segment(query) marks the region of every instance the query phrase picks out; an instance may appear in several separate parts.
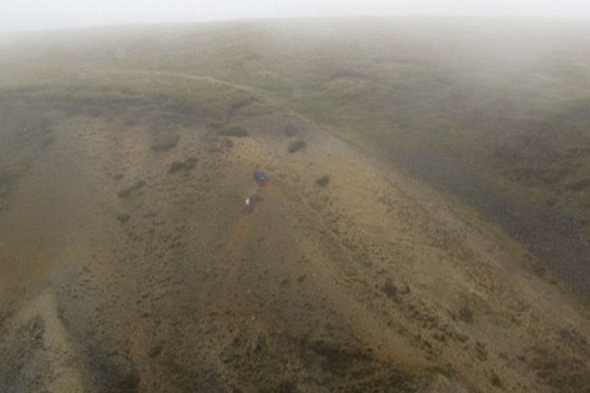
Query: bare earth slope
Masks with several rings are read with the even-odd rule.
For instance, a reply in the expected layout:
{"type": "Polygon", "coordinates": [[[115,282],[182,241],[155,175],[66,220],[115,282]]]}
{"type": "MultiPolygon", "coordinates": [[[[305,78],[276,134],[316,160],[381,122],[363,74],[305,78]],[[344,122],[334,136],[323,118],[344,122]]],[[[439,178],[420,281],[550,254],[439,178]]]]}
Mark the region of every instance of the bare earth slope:
{"type": "MultiPolygon", "coordinates": [[[[216,87],[239,87],[278,105],[288,107],[360,146],[457,198],[503,228],[510,235],[529,248],[557,278],[564,281],[583,301],[590,304],[590,153],[590,99],[590,25],[585,21],[561,20],[422,18],[356,18],[213,23],[192,25],[136,26],[47,33],[0,36],[0,84],[5,87],[64,82],[85,84],[140,75],[155,93],[166,86],[161,80],[175,80],[174,87],[184,83],[207,82],[216,87]]],[[[119,102],[121,95],[96,103],[92,111],[97,115],[102,107],[119,102]]],[[[81,100],[85,88],[75,93],[81,100]]]]}
{"type": "MultiPolygon", "coordinates": [[[[224,121],[213,120],[196,107],[155,104],[147,99],[121,99],[97,114],[93,102],[32,89],[6,92],[2,100],[2,211],[0,215],[0,354],[0,391],[99,392],[319,392],[326,391],[585,392],[590,384],[590,324],[572,301],[536,274],[537,261],[497,232],[468,218],[469,214],[433,192],[366,157],[299,116],[235,91],[219,95],[215,104],[224,121]],[[250,214],[243,210],[243,200],[254,188],[251,174],[257,165],[269,172],[269,184],[260,191],[262,200],[250,214]]],[[[113,98],[102,90],[103,97],[89,88],[88,95],[101,102],[113,98]]]]}
{"type": "Polygon", "coordinates": [[[542,276],[539,262],[497,229],[478,219],[472,212],[345,143],[303,117],[265,99],[254,90],[194,74],[112,73],[105,79],[104,70],[81,67],[69,84],[20,72],[18,65],[5,65],[0,94],[0,364],[0,392],[422,392],[590,392],[590,319],[577,302],[542,276]],[[252,212],[244,211],[244,200],[256,187],[251,176],[256,165],[268,172],[270,182],[258,192],[262,199],[252,212]]]}

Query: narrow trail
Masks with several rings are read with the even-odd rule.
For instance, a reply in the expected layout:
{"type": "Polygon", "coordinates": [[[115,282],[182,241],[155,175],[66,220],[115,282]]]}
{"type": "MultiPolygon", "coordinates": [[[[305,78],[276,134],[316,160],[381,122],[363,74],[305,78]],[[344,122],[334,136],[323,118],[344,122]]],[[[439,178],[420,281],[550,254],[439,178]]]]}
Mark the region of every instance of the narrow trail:
{"type": "Polygon", "coordinates": [[[285,194],[282,188],[282,183],[276,183],[277,179],[259,189],[258,193],[262,198],[254,209],[249,211],[245,209],[241,212],[234,225],[231,233],[226,244],[228,263],[227,268],[225,273],[224,284],[229,291],[238,284],[240,271],[246,261],[244,256],[255,222],[257,215],[260,209],[264,209],[266,204],[272,199],[277,201],[281,206],[290,207],[293,203],[292,198],[285,194]]]}
{"type": "Polygon", "coordinates": [[[250,212],[242,211],[232,229],[232,232],[227,243],[226,250],[227,248],[228,265],[225,273],[224,284],[228,291],[235,286],[238,280],[238,275],[244,261],[244,253],[254,222],[254,216],[255,212],[250,212]]]}
{"type": "MultiPolygon", "coordinates": [[[[277,105],[276,98],[270,99],[265,96],[265,92],[258,89],[253,86],[236,83],[208,76],[204,76],[177,72],[135,69],[131,70],[118,68],[113,68],[106,70],[102,70],[94,73],[106,74],[139,75],[175,78],[200,82],[207,82],[216,85],[223,86],[247,92],[258,97],[264,102],[276,102],[272,105],[277,105]]],[[[340,134],[335,131],[330,127],[316,123],[308,118],[306,116],[290,107],[289,103],[279,100],[280,108],[293,117],[315,126],[326,132],[332,136],[338,137],[340,134]]],[[[265,148],[269,149],[264,143],[265,148]]],[[[85,75],[83,79],[88,78],[85,75]]],[[[361,146],[355,143],[357,147],[361,146]]]]}
{"type": "Polygon", "coordinates": [[[207,76],[201,76],[190,74],[174,72],[150,70],[135,70],[118,69],[112,69],[99,71],[100,74],[114,74],[133,75],[154,76],[176,78],[201,82],[207,82],[213,84],[232,88],[240,90],[246,91],[252,94],[258,94],[257,90],[250,86],[238,84],[223,80],[207,76]]]}

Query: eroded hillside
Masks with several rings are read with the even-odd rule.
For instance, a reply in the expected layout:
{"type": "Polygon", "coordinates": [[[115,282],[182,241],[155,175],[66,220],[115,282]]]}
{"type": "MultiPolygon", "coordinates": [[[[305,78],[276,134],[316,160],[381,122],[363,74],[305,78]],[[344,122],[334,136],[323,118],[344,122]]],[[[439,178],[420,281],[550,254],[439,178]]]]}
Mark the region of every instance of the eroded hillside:
{"type": "Polygon", "coordinates": [[[157,92],[160,78],[187,78],[243,87],[266,99],[304,114],[315,122],[444,191],[453,194],[527,246],[561,280],[588,302],[590,210],[588,206],[588,90],[590,86],[588,24],[582,21],[553,21],[434,18],[360,18],[356,19],[295,20],[110,28],[46,34],[40,39],[33,35],[15,35],[0,38],[2,86],[101,81],[141,73],[157,92]]]}
{"type": "Polygon", "coordinates": [[[590,384],[590,322],[586,311],[545,274],[542,263],[502,232],[466,208],[355,147],[256,88],[201,74],[197,66],[190,72],[135,70],[107,66],[100,46],[112,38],[98,35],[93,44],[77,47],[85,61],[58,66],[49,62],[21,66],[7,55],[0,81],[0,300],[0,390],[66,392],[392,392],[586,392],[590,384]],[[258,190],[261,200],[250,213],[244,208],[244,199],[258,188],[251,176],[257,166],[268,173],[268,184],[258,190]]]}

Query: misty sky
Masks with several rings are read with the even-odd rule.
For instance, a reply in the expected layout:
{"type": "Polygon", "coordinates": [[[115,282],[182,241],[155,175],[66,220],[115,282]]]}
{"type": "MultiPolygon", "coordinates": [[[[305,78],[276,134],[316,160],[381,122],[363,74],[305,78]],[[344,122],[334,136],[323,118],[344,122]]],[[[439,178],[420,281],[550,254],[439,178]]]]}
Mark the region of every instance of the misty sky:
{"type": "Polygon", "coordinates": [[[579,18],[590,19],[590,0],[372,0],[208,0],[0,0],[0,32],[79,27],[100,25],[150,23],[255,18],[300,17],[366,15],[464,15],[534,17],[579,18]]]}

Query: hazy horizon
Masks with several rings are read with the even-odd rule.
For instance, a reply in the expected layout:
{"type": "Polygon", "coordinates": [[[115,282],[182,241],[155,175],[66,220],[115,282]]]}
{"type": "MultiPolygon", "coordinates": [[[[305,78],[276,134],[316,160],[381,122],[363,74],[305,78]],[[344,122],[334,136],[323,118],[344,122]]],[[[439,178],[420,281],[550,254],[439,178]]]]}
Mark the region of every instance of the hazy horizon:
{"type": "Polygon", "coordinates": [[[590,12],[581,2],[492,1],[404,0],[287,2],[212,0],[127,0],[0,0],[0,392],[133,393],[297,393],[364,392],[590,393],[590,12]]]}
{"type": "Polygon", "coordinates": [[[519,17],[532,18],[579,19],[590,20],[590,4],[578,0],[537,2],[530,0],[513,1],[503,0],[491,3],[480,0],[467,1],[463,0],[407,1],[390,2],[381,0],[361,4],[349,0],[339,1],[329,0],[289,2],[278,2],[270,0],[247,1],[241,0],[228,0],[221,2],[209,0],[194,1],[184,0],[164,1],[158,0],[118,2],[114,0],[104,0],[97,2],[86,0],[56,0],[51,2],[32,0],[11,0],[0,4],[0,32],[13,32],[78,28],[114,25],[174,23],[253,19],[325,17],[384,16],[447,16],[470,17],[519,17]]]}

